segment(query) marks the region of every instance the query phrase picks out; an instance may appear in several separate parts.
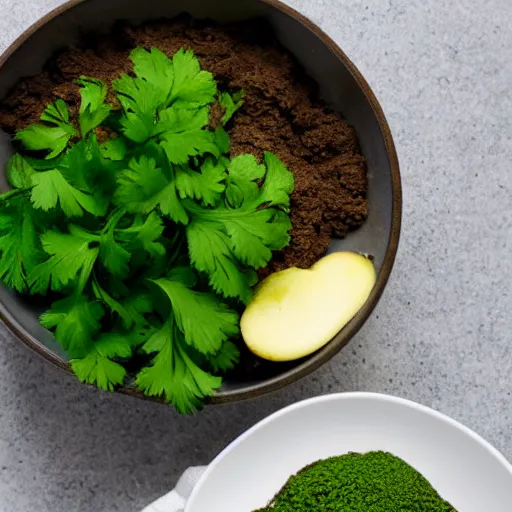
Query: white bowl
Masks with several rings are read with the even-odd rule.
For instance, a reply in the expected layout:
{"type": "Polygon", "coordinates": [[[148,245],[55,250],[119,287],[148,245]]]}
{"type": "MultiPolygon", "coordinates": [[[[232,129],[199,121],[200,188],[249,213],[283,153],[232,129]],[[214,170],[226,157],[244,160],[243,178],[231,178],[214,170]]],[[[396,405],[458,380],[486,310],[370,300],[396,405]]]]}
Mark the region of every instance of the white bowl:
{"type": "Polygon", "coordinates": [[[186,512],[250,512],[266,505],[279,490],[290,476],[311,462],[349,452],[388,451],[402,458],[425,476],[444,499],[448,500],[459,512],[501,512],[512,510],[512,467],[498,451],[475,433],[453,420],[431,409],[409,401],[390,396],[367,393],[348,393],[322,396],[294,404],[264,419],[234,441],[212,462],[196,486],[187,504],[186,512]]]}

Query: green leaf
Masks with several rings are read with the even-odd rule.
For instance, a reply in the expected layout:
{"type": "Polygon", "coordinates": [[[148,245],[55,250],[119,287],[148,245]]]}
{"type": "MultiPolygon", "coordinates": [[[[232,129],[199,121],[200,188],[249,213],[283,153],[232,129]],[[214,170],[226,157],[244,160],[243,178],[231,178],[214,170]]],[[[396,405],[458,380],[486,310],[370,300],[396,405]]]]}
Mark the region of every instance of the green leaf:
{"type": "Polygon", "coordinates": [[[243,99],[245,95],[245,91],[241,90],[231,95],[227,92],[223,92],[220,96],[219,102],[224,111],[224,114],[221,120],[222,126],[226,125],[236,112],[244,103],[243,99]]]}
{"type": "Polygon", "coordinates": [[[128,228],[116,231],[116,237],[126,242],[132,251],[140,247],[152,257],[165,255],[165,248],[161,241],[164,229],[164,225],[159,215],[153,210],[145,219],[141,216],[136,216],[132,225],[128,228]]]}
{"type": "Polygon", "coordinates": [[[145,112],[141,110],[137,112],[128,112],[121,118],[120,122],[122,126],[122,131],[124,136],[136,143],[141,144],[147,141],[153,134],[155,122],[154,121],[154,114],[151,112],[145,112]]]}
{"type": "Polygon", "coordinates": [[[170,162],[174,164],[186,164],[190,157],[201,155],[209,153],[217,157],[221,156],[215,140],[215,135],[211,132],[203,130],[197,130],[186,132],[176,133],[166,132],[161,135],[161,146],[164,150],[170,162]]]}
{"type": "Polygon", "coordinates": [[[63,159],[64,154],[51,159],[41,159],[29,156],[30,155],[23,155],[23,157],[26,161],[33,169],[37,171],[44,170],[50,170],[56,168],[58,168],[63,159]]]}
{"type": "Polygon", "coordinates": [[[222,231],[222,225],[202,219],[190,222],[187,228],[187,237],[191,262],[196,269],[208,275],[210,284],[217,293],[229,298],[239,298],[247,304],[252,294],[251,287],[246,276],[232,253],[230,238],[222,231]]]}
{"type": "Polygon", "coordinates": [[[132,326],[134,322],[130,313],[121,303],[116,300],[99,285],[98,281],[94,278],[92,285],[93,292],[95,296],[98,300],[102,302],[109,308],[111,312],[117,314],[121,320],[125,328],[128,329],[132,326]]]}
{"type": "Polygon", "coordinates": [[[251,156],[245,155],[235,158],[228,167],[228,183],[226,192],[227,208],[219,207],[212,210],[203,209],[188,200],[184,204],[192,219],[187,229],[190,256],[193,264],[198,270],[205,272],[210,275],[210,283],[216,291],[227,297],[238,297],[245,302],[250,295],[242,285],[244,281],[241,276],[243,272],[239,269],[237,279],[232,283],[233,269],[245,265],[255,268],[261,268],[268,264],[272,256],[272,251],[282,249],[289,243],[291,223],[285,212],[269,206],[289,207],[289,195],[293,189],[293,178],[280,161],[273,155],[266,153],[267,175],[261,189],[257,182],[261,180],[265,170],[251,156]],[[224,268],[225,275],[219,270],[224,268]]]}
{"type": "Polygon", "coordinates": [[[220,153],[216,142],[215,133],[201,129],[208,124],[208,111],[205,107],[198,110],[189,110],[172,107],[161,112],[159,121],[155,130],[155,134],[159,135],[160,144],[165,151],[170,162],[174,164],[183,164],[187,163],[190,157],[201,155],[205,153],[210,153],[218,157],[220,153]]]}
{"type": "Polygon", "coordinates": [[[0,212],[0,280],[9,287],[21,293],[28,292],[27,275],[44,259],[34,219],[34,213],[28,204],[17,201],[0,212]]]}
{"type": "Polygon", "coordinates": [[[130,57],[134,64],[135,78],[123,74],[120,79],[113,81],[113,86],[123,107],[125,114],[120,121],[125,136],[137,143],[142,143],[148,140],[153,134],[157,110],[167,107],[169,103],[174,71],[170,60],[160,50],[152,49],[150,53],[141,48],[137,48],[131,53],[130,57]]]}
{"type": "Polygon", "coordinates": [[[122,163],[107,159],[102,157],[100,147],[95,134],[90,134],[87,138],[80,140],[71,147],[59,163],[57,168],[68,182],[76,188],[83,192],[87,192],[96,196],[108,198],[113,192],[116,184],[115,178],[119,168],[122,168],[122,163]]]}
{"type": "Polygon", "coordinates": [[[23,158],[20,154],[16,154],[9,160],[6,171],[6,174],[8,182],[12,187],[19,188],[30,188],[32,185],[32,177],[35,171],[25,158],[23,158]]]}
{"type": "Polygon", "coordinates": [[[69,283],[76,282],[80,277],[84,286],[91,273],[94,264],[99,254],[99,247],[89,247],[89,241],[81,237],[54,231],[48,231],[41,236],[43,249],[51,258],[36,266],[29,275],[32,293],[45,293],[50,289],[56,291],[62,291],[69,283]]]}
{"type": "MultiPolygon", "coordinates": [[[[126,213],[123,209],[112,211],[107,220],[106,224],[100,234],[92,234],[88,232],[82,233],[90,240],[99,243],[100,252],[99,253],[99,259],[103,265],[113,277],[121,279],[128,277],[131,254],[125,247],[123,243],[118,243],[115,237],[115,230],[117,226],[122,220],[126,213]]],[[[80,237],[79,229],[74,225],[72,229],[72,234],[78,234],[80,237]]]]}
{"type": "Polygon", "coordinates": [[[100,251],[99,256],[100,260],[107,270],[115,276],[122,278],[126,278],[129,273],[129,262],[131,257],[131,253],[115,240],[113,230],[109,230],[101,236],[100,243],[100,251]]]}
{"type": "Polygon", "coordinates": [[[47,106],[40,119],[43,121],[57,125],[65,124],[69,123],[70,118],[67,104],[61,99],[59,99],[55,102],[47,106]]]}
{"type": "Polygon", "coordinates": [[[79,121],[82,137],[84,137],[92,130],[102,124],[109,115],[111,110],[111,106],[104,103],[107,95],[107,86],[103,81],[82,76],[76,83],[80,86],[81,104],[79,112],[79,121]]]}
{"type": "Polygon", "coordinates": [[[294,188],[294,178],[281,161],[273,153],[265,152],[265,166],[258,164],[253,155],[246,154],[233,158],[228,166],[228,175],[226,197],[230,207],[243,209],[245,211],[261,207],[276,206],[288,212],[290,201],[290,196],[294,188]],[[265,176],[265,181],[259,186],[265,176]]]}
{"type": "Polygon", "coordinates": [[[152,313],[154,309],[151,295],[144,289],[133,287],[129,295],[121,300],[121,303],[123,307],[128,313],[134,324],[141,327],[145,326],[147,322],[144,315],[152,313]]]}
{"type": "MultiPolygon", "coordinates": [[[[265,173],[265,168],[257,163],[253,156],[245,155],[234,158],[228,166],[228,182],[226,192],[227,208],[219,207],[213,210],[205,210],[190,202],[184,203],[193,220],[187,230],[191,259],[198,269],[211,275],[214,271],[218,274],[214,260],[232,254],[237,262],[255,268],[261,268],[268,264],[272,256],[272,251],[284,248],[290,240],[291,223],[286,213],[276,208],[288,209],[290,200],[290,195],[294,187],[293,177],[279,159],[273,154],[265,153],[265,162],[267,166],[265,180],[261,186],[258,185],[265,173]],[[203,251],[213,252],[214,259],[207,264],[207,254],[200,254],[200,243],[194,233],[199,223],[205,239],[203,251]],[[210,245],[206,246],[207,232],[217,232],[209,237],[210,245]],[[195,246],[192,253],[191,241],[193,238],[195,246]],[[199,261],[200,266],[196,266],[195,260],[199,261]],[[224,241],[223,247],[220,240],[224,241]]],[[[228,297],[237,296],[243,299],[243,295],[232,295],[233,291],[226,278],[222,281],[218,275],[217,284],[221,293],[228,297]]]]}
{"type": "Polygon", "coordinates": [[[258,164],[255,157],[249,154],[244,154],[233,158],[228,166],[228,173],[226,193],[226,198],[229,205],[233,208],[240,208],[246,199],[251,199],[258,195],[259,191],[259,182],[265,175],[266,170],[264,165],[258,164]]]}
{"type": "Polygon", "coordinates": [[[176,186],[181,198],[190,198],[202,201],[205,206],[212,206],[216,204],[220,198],[226,187],[224,182],[227,176],[225,166],[211,158],[207,158],[201,167],[200,173],[187,167],[176,168],[176,186]]]}
{"type": "Polygon", "coordinates": [[[173,314],[176,320],[177,326],[184,335],[186,343],[192,346],[202,354],[215,354],[220,350],[224,341],[231,337],[239,334],[239,315],[225,304],[221,302],[212,294],[193,291],[185,284],[171,278],[163,278],[152,281],[163,290],[171,302],[173,314]]]}
{"type": "Polygon", "coordinates": [[[129,273],[129,262],[132,254],[126,250],[122,245],[116,242],[111,231],[107,234],[102,236],[100,244],[100,259],[105,268],[114,275],[123,278],[127,277],[129,273]]]}
{"type": "Polygon", "coordinates": [[[215,142],[221,153],[224,154],[228,153],[230,150],[230,140],[229,136],[225,130],[221,127],[217,127],[214,134],[215,138],[215,142]]]}
{"type": "Polygon", "coordinates": [[[142,350],[149,354],[156,353],[150,365],[139,372],[136,379],[136,386],[148,396],[163,397],[166,401],[172,403],[180,413],[191,413],[201,408],[204,399],[213,395],[220,386],[222,379],[205,372],[190,358],[186,351],[182,334],[176,329],[174,322],[170,320],[143,345],[142,350]]]}
{"type": "Polygon", "coordinates": [[[260,206],[265,204],[269,206],[274,206],[279,207],[288,212],[290,204],[290,196],[294,188],[294,181],[293,174],[287,170],[285,166],[275,154],[266,151],[264,157],[267,170],[265,181],[261,188],[261,192],[258,198],[258,202],[260,206]]]}
{"type": "Polygon", "coordinates": [[[126,156],[128,151],[128,147],[126,141],[123,137],[118,137],[113,139],[108,140],[100,146],[100,152],[102,157],[108,159],[116,161],[122,161],[126,156]]]}
{"type": "Polygon", "coordinates": [[[115,362],[99,353],[93,348],[89,354],[82,358],[78,359],[71,359],[70,364],[75,375],[81,382],[94,385],[97,387],[106,391],[114,391],[116,387],[121,386],[123,383],[127,373],[123,366],[119,363],[115,362]]]}
{"type": "Polygon", "coordinates": [[[289,232],[291,224],[286,214],[273,209],[255,210],[248,212],[241,210],[219,209],[209,211],[187,206],[196,220],[211,230],[217,230],[228,235],[229,247],[242,262],[256,268],[264,266],[269,260],[271,256],[270,250],[281,250],[289,241],[289,232]]]}
{"type": "Polygon", "coordinates": [[[134,64],[134,71],[138,78],[143,80],[150,84],[153,90],[152,94],[155,96],[155,105],[163,106],[168,103],[173,81],[174,72],[171,60],[160,50],[153,48],[149,51],[142,48],[136,48],[131,53],[130,58],[134,64]]]}
{"type": "Polygon", "coordinates": [[[200,130],[208,125],[209,117],[209,109],[205,107],[194,109],[185,109],[173,107],[170,107],[159,113],[159,120],[155,127],[154,134],[157,135],[167,132],[173,133],[192,132],[200,130]]]}
{"type": "Polygon", "coordinates": [[[76,135],[76,131],[69,122],[69,114],[67,106],[62,100],[58,100],[53,104],[49,105],[41,116],[41,120],[53,125],[33,124],[22,130],[17,132],[13,140],[20,140],[26,149],[36,151],[50,151],[45,159],[52,159],[61,153],[66,147],[70,139],[76,135]]]}
{"type": "MultiPolygon", "coordinates": [[[[122,206],[130,213],[148,214],[157,208],[165,215],[171,217],[175,222],[185,224],[189,221],[187,215],[178,198],[174,179],[169,180],[165,175],[161,167],[157,166],[155,159],[142,155],[138,161],[134,157],[129,164],[129,168],[120,173],[118,180],[118,188],[115,195],[115,201],[117,205],[122,206]]],[[[171,173],[173,169],[168,169],[171,173]]]]}
{"type": "Polygon", "coordinates": [[[34,124],[18,132],[13,139],[21,141],[25,148],[29,150],[38,151],[47,150],[51,152],[45,157],[49,159],[53,158],[60,154],[66,147],[69,141],[77,133],[71,125],[65,125],[53,127],[49,127],[44,125],[34,124]]]}
{"type": "Polygon", "coordinates": [[[125,360],[131,357],[133,344],[133,334],[119,331],[115,331],[110,333],[104,333],[93,343],[85,356],[79,359],[72,359],[70,362],[71,366],[77,377],[82,382],[94,385],[106,391],[114,391],[115,388],[122,385],[125,379],[127,373],[123,366],[117,361],[121,360],[125,360]]]}
{"type": "Polygon", "coordinates": [[[197,107],[213,103],[217,92],[217,88],[212,73],[200,69],[200,65],[199,61],[192,51],[182,49],[174,54],[172,61],[174,73],[174,80],[171,93],[171,101],[176,104],[197,107]]]}
{"type": "Polygon", "coordinates": [[[124,114],[120,120],[123,133],[127,138],[137,143],[145,143],[153,134],[156,111],[159,104],[159,99],[154,95],[154,91],[151,84],[141,79],[130,77],[122,74],[121,78],[112,82],[114,89],[118,94],[118,98],[124,110],[124,114]]]}
{"type": "Polygon", "coordinates": [[[85,296],[75,294],[69,297],[53,302],[51,309],[41,315],[40,320],[42,326],[48,329],[55,329],[55,336],[57,340],[72,357],[81,357],[88,349],[94,336],[100,331],[100,321],[105,312],[98,302],[89,302],[85,296]]]}
{"type": "Polygon", "coordinates": [[[166,274],[166,279],[176,283],[179,283],[187,288],[192,288],[197,285],[198,281],[197,275],[191,267],[182,265],[184,266],[175,266],[166,274]]]}
{"type": "Polygon", "coordinates": [[[219,352],[214,355],[209,355],[207,362],[215,374],[223,373],[234,368],[239,362],[240,358],[240,354],[239,350],[235,344],[227,340],[223,345],[219,352]]]}
{"type": "Polygon", "coordinates": [[[55,169],[49,171],[39,172],[32,175],[32,182],[33,186],[31,194],[31,200],[35,208],[46,211],[59,205],[62,210],[67,217],[80,216],[84,215],[84,210],[96,216],[102,216],[106,214],[107,204],[90,195],[84,193],[76,189],[66,181],[59,170],[55,169]]]}

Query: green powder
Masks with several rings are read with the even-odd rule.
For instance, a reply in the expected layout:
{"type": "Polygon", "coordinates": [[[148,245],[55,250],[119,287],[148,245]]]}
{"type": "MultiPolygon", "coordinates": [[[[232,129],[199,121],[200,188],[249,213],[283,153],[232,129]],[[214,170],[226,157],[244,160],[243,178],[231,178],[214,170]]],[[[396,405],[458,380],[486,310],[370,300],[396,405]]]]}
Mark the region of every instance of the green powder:
{"type": "Polygon", "coordinates": [[[372,452],[365,454],[353,453],[320,461],[305,468],[296,475],[291,477],[269,506],[258,512],[457,512],[450,504],[441,498],[432,486],[421,474],[399,458],[389,453],[379,452],[372,452]]]}

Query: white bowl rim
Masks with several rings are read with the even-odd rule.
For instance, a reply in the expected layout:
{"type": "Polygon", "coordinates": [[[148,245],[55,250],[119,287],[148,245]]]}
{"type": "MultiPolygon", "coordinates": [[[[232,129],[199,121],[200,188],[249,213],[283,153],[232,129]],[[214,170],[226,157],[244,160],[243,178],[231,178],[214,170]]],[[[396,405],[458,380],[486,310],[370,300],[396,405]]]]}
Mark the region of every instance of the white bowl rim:
{"type": "Polygon", "coordinates": [[[418,411],[433,417],[455,428],[478,443],[484,448],[512,475],[512,464],[508,462],[504,455],[481,436],[461,423],[440,412],[429,407],[407,399],[387,394],[371,392],[343,392],[317,396],[294,403],[271,414],[258,422],[234,440],[214,458],[196,484],[187,502],[185,512],[189,511],[189,505],[201,491],[202,485],[216,469],[221,460],[253,433],[266,425],[295,410],[305,408],[314,403],[335,401],[364,400],[374,400],[398,404],[418,411]]]}

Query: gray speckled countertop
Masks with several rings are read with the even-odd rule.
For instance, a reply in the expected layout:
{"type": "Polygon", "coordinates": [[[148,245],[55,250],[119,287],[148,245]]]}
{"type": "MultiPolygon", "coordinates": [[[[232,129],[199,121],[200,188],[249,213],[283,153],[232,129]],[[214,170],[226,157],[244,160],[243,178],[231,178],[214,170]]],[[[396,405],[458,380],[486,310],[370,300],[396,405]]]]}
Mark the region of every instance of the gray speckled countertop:
{"type": "MultiPolygon", "coordinates": [[[[429,405],[469,425],[512,459],[512,285],[512,57],[511,0],[420,0],[288,0],[289,4],[312,18],[340,44],[366,77],[380,99],[394,134],[401,163],[404,192],[404,219],[401,246],[391,281],[375,313],[346,350],[315,374],[277,394],[243,404],[210,408],[195,417],[178,417],[171,408],[87,389],[34,356],[0,326],[0,512],[134,512],[170,488],[179,474],[190,464],[206,463],[231,440],[256,421],[279,408],[300,399],[334,391],[368,390],[395,394],[429,405]]],[[[4,50],[26,27],[63,0],[0,0],[0,50],[4,50]]]]}

